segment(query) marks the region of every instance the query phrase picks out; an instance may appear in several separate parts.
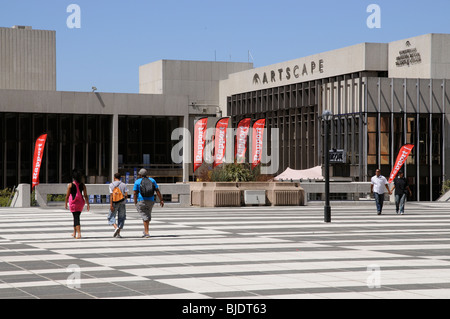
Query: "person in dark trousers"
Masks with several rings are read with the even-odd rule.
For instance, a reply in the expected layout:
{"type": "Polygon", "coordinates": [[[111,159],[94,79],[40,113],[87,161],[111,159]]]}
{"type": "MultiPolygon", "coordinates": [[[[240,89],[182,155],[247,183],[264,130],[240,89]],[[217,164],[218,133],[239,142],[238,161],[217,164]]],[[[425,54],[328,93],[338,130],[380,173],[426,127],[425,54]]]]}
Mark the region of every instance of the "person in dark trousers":
{"type": "Polygon", "coordinates": [[[81,239],[81,233],[80,216],[86,203],[87,211],[91,210],[90,209],[89,200],[85,184],[82,182],[83,178],[81,171],[75,169],[72,173],[73,182],[67,185],[67,190],[65,200],[65,208],[70,210],[72,212],[74,224],[74,231],[72,237],[77,239],[81,239]]]}
{"type": "Polygon", "coordinates": [[[395,195],[396,213],[399,214],[399,212],[402,216],[404,213],[404,208],[407,197],[407,194],[412,197],[412,192],[410,188],[407,180],[404,176],[404,175],[403,171],[399,171],[398,175],[394,180],[394,186],[392,190],[392,193],[395,189],[395,195]]]}
{"type": "MultiPolygon", "coordinates": [[[[159,196],[161,208],[164,206],[164,202],[158,186],[155,180],[152,178],[147,177],[147,173],[146,169],[141,169],[138,174],[138,178],[135,182],[133,189],[134,193],[134,203],[143,221],[144,227],[144,232],[142,237],[146,238],[150,238],[149,231],[149,224],[151,220],[151,215],[152,209],[154,205],[155,200],[154,191],[159,196]],[[146,183],[151,187],[152,184],[153,191],[148,194],[145,194],[144,187],[146,183]]],[[[146,188],[148,189],[148,185],[146,188]]]]}
{"type": "Polygon", "coordinates": [[[371,182],[371,191],[374,195],[377,209],[377,213],[379,216],[382,212],[384,200],[384,197],[385,187],[390,195],[392,193],[391,192],[388,186],[388,182],[386,178],[382,175],[380,169],[376,169],[376,175],[372,177],[371,182]]]}

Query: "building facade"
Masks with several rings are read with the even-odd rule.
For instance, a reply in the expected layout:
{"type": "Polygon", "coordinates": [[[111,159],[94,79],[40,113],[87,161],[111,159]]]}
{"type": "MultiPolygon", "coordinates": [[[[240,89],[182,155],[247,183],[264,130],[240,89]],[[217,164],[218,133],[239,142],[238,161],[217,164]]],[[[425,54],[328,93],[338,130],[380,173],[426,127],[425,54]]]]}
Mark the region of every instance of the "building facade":
{"type": "MultiPolygon", "coordinates": [[[[196,118],[208,116],[211,128],[220,117],[230,116],[233,129],[242,118],[265,118],[267,131],[277,127],[280,139],[275,142],[279,153],[278,174],[287,168],[304,169],[322,165],[324,150],[323,140],[324,122],[321,116],[324,110],[332,111],[330,148],[346,150],[346,163],[332,165],[331,176],[356,181],[368,181],[378,167],[388,176],[401,146],[408,143],[415,146],[404,168],[414,191],[413,200],[427,201],[438,198],[442,182],[450,177],[449,120],[450,90],[450,34],[430,34],[388,43],[365,43],[254,69],[252,63],[162,60],[139,67],[139,94],[88,92],[62,92],[56,90],[56,32],[17,26],[12,28],[0,28],[0,188],[31,182],[32,155],[36,138],[43,133],[49,134],[40,176],[41,183],[64,183],[70,181],[70,172],[75,167],[83,169],[91,182],[107,182],[115,171],[132,174],[135,167],[147,167],[153,176],[164,182],[188,181],[192,177],[191,152],[183,152],[183,163],[174,163],[171,153],[178,140],[173,140],[172,132],[175,128],[184,127],[192,131],[196,118]]],[[[192,147],[192,139],[183,139],[184,151],[192,147]]],[[[233,143],[227,143],[227,153],[233,152],[233,143]]],[[[227,155],[225,160],[231,163],[233,156],[227,155]]]]}
{"type": "MultiPolygon", "coordinates": [[[[56,91],[56,32],[46,30],[36,30],[28,26],[15,26],[11,28],[0,28],[0,188],[13,187],[21,183],[31,184],[31,177],[34,143],[41,134],[48,133],[39,179],[41,183],[65,183],[71,181],[71,171],[75,168],[83,169],[89,183],[104,183],[111,180],[114,173],[118,171],[124,176],[128,173],[133,176],[135,170],[144,167],[160,182],[176,182],[189,180],[190,160],[186,159],[181,163],[173,163],[171,156],[172,147],[180,141],[171,139],[173,130],[180,127],[192,127],[196,117],[207,116],[214,118],[222,113],[219,107],[219,81],[227,78],[229,74],[252,68],[252,64],[228,62],[165,61],[159,61],[140,67],[140,94],[56,91]]],[[[190,143],[185,141],[186,149],[190,143]]]]}
{"type": "Polygon", "coordinates": [[[268,127],[275,127],[280,129],[280,173],[288,167],[295,169],[306,169],[323,164],[323,121],[321,117],[324,110],[329,110],[334,114],[331,124],[331,141],[328,147],[346,151],[346,163],[332,165],[331,177],[347,177],[354,181],[368,181],[378,167],[388,177],[401,147],[405,144],[415,144],[404,168],[405,172],[414,191],[413,199],[422,201],[435,200],[439,197],[443,180],[450,176],[448,143],[449,139],[450,53],[450,35],[438,34],[426,35],[385,44],[365,43],[308,57],[231,75],[228,80],[221,82],[222,104],[227,106],[227,114],[231,116],[234,126],[241,118],[250,117],[255,120],[262,117],[267,119],[268,127]]]}

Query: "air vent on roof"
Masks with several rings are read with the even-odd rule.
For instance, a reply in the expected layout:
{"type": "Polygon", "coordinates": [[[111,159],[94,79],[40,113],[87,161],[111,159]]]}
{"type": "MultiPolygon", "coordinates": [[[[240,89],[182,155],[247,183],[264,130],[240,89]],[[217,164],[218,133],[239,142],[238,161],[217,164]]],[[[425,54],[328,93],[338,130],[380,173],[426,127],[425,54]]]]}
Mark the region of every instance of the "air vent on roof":
{"type": "Polygon", "coordinates": [[[16,25],[11,28],[15,29],[30,30],[32,30],[32,27],[30,26],[26,26],[16,25]]]}

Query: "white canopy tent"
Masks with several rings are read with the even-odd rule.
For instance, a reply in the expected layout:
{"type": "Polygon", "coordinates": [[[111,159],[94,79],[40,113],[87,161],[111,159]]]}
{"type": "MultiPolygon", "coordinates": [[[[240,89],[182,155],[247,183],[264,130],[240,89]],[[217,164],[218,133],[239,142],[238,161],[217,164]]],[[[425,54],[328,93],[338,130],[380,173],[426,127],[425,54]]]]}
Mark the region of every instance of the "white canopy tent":
{"type": "Polygon", "coordinates": [[[322,168],[321,166],[317,166],[312,168],[303,170],[294,170],[290,168],[288,168],[282,173],[274,178],[274,180],[282,181],[284,180],[288,181],[293,180],[293,181],[304,180],[324,180],[324,178],[322,174],[322,168]]]}

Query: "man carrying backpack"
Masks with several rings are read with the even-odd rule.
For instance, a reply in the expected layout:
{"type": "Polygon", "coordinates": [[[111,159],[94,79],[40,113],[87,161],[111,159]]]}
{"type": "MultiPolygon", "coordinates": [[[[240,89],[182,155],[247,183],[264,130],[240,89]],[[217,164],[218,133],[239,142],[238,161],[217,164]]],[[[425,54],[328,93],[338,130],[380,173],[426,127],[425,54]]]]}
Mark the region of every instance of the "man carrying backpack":
{"type": "Polygon", "coordinates": [[[144,232],[142,237],[146,238],[150,238],[149,231],[149,224],[151,220],[151,214],[155,199],[154,193],[156,192],[160,200],[161,207],[163,207],[164,203],[156,181],[152,178],[147,177],[147,173],[146,169],[141,169],[138,174],[138,178],[135,182],[133,189],[134,193],[134,202],[136,206],[138,212],[143,220],[144,228],[144,232]]]}
{"type": "Polygon", "coordinates": [[[128,193],[127,185],[120,180],[121,176],[120,173],[114,173],[114,182],[110,184],[109,188],[110,190],[110,211],[108,217],[109,225],[113,225],[115,229],[113,237],[121,238],[120,232],[123,228],[126,217],[126,201],[128,193]],[[116,217],[117,212],[118,214],[118,221],[116,225],[116,217]]]}

